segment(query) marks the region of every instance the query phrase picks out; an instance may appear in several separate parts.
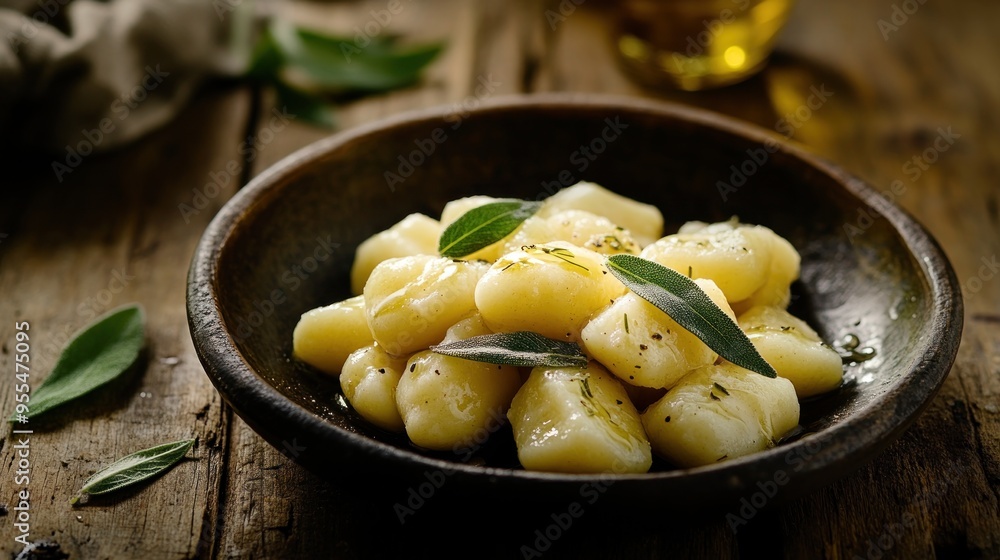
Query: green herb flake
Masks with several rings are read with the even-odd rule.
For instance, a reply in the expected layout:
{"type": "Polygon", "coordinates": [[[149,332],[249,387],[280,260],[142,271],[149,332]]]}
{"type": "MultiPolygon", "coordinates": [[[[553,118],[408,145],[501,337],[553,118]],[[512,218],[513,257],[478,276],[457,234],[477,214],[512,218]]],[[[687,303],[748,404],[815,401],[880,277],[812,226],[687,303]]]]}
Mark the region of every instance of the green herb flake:
{"type": "Polygon", "coordinates": [[[10,417],[9,422],[27,422],[55,408],[75,400],[117,379],[136,362],[145,343],[144,314],[140,305],[130,305],[113,311],[99,318],[79,331],[65,347],[52,371],[32,393],[27,414],[16,413],[10,417]]]}
{"type": "Polygon", "coordinates": [[[626,312],[624,315],[624,327],[626,334],[630,333],[628,318],[628,316],[626,312]]]}
{"type": "Polygon", "coordinates": [[[621,254],[608,257],[608,269],[632,291],[658,308],[705,343],[710,348],[727,360],[741,367],[772,378],[778,376],[773,367],[764,360],[739,326],[724,312],[689,278],[657,263],[633,255],[621,254]]]}
{"type": "Polygon", "coordinates": [[[501,240],[513,232],[523,222],[537,212],[542,202],[514,200],[510,199],[489,203],[470,210],[461,216],[443,231],[439,240],[438,252],[444,257],[461,258],[472,254],[501,240]]]}
{"type": "Polygon", "coordinates": [[[77,496],[71,500],[71,504],[76,504],[83,496],[106,494],[151,478],[163,473],[182,459],[193,445],[196,440],[190,439],[165,444],[135,452],[116,461],[95,473],[87,479],[77,496]]]}
{"type": "Polygon", "coordinates": [[[499,333],[476,336],[466,339],[434,346],[429,349],[437,353],[474,361],[522,367],[536,367],[540,366],[559,367],[587,367],[588,359],[579,346],[575,343],[551,339],[537,333],[526,331],[499,333]]]}
{"type": "Polygon", "coordinates": [[[573,266],[579,267],[585,271],[589,271],[588,268],[572,260],[575,256],[572,252],[567,249],[558,247],[554,248],[542,247],[537,247],[544,253],[553,256],[573,266]]]}

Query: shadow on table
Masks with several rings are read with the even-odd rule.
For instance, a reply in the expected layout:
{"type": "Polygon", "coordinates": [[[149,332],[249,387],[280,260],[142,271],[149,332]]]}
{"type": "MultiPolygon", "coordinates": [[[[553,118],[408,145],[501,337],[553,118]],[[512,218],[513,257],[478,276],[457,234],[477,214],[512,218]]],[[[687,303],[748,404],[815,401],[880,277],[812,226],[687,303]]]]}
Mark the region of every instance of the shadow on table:
{"type": "Polygon", "coordinates": [[[351,558],[455,558],[613,558],[626,551],[630,556],[640,552],[645,556],[686,557],[694,553],[704,557],[742,553],[773,555],[779,551],[769,529],[765,540],[760,538],[761,531],[745,530],[748,526],[774,527],[778,521],[769,510],[758,512],[735,532],[726,521],[726,511],[689,516],[687,503],[665,503],[655,511],[623,508],[603,499],[600,485],[582,484],[579,500],[563,502],[542,501],[485,503],[472,501],[459,484],[449,485],[447,478],[438,480],[429,475],[427,483],[409,487],[381,477],[347,478],[341,483],[328,482],[290,463],[302,494],[296,497],[296,539],[305,551],[329,550],[351,558]]]}

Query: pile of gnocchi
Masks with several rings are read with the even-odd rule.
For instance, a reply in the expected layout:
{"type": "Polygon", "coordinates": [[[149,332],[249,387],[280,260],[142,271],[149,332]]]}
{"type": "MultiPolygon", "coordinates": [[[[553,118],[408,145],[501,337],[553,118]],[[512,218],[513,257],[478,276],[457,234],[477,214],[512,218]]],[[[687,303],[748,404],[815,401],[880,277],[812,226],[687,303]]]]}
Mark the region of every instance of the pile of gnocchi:
{"type": "Polygon", "coordinates": [[[644,473],[651,468],[653,453],[679,467],[698,467],[768,449],[799,425],[799,399],[834,390],[842,381],[842,360],[806,323],[787,312],[791,284],[799,277],[800,257],[791,244],[766,227],[730,221],[712,224],[690,221],[674,234],[663,236],[663,217],[656,207],[629,199],[592,183],[580,183],[554,194],[508,236],[460,260],[439,256],[438,243],[443,229],[470,210],[497,200],[481,195],[448,202],[439,220],[415,213],[358,246],[350,278],[355,297],[304,313],[293,333],[294,356],[330,375],[337,376],[344,395],[358,415],[386,431],[404,432],[415,445],[437,451],[475,448],[499,418],[510,422],[521,466],[530,470],[571,473],[644,473]],[[631,291],[608,271],[606,257],[624,253],[637,255],[690,277],[719,308],[735,321],[779,377],[770,378],[729,363],[659,309],[631,291]],[[586,367],[519,367],[463,359],[435,352],[431,347],[485,334],[525,331],[579,344],[588,359],[586,367]]]}

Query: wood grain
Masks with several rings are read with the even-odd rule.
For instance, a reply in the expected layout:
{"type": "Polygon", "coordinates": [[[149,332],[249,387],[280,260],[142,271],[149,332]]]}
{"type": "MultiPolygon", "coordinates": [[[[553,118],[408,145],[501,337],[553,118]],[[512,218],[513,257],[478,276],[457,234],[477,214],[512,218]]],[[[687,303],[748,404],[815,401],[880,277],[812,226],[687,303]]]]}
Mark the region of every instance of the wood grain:
{"type": "MultiPolygon", "coordinates": [[[[677,527],[585,519],[543,554],[548,558],[1000,558],[1000,271],[990,268],[1000,250],[997,177],[1000,172],[1000,75],[990,70],[1000,62],[994,31],[1000,6],[975,2],[924,3],[900,28],[883,38],[877,21],[892,18],[893,2],[801,0],[769,67],[757,77],[731,88],[695,94],[646,90],[632,83],[618,68],[610,48],[612,2],[588,1],[554,27],[544,17],[553,2],[445,0],[410,4],[385,29],[417,40],[447,38],[450,47],[417,87],[347,103],[338,109],[339,130],[405,110],[446,103],[471,106],[484,101],[473,94],[482,77],[499,83],[492,95],[539,91],[587,91],[665,99],[728,113],[783,134],[782,121],[806,103],[815,86],[833,93],[787,136],[885,190],[897,180],[906,188],[896,199],[937,237],[954,264],[966,299],[966,324],[958,360],[943,389],[909,431],[869,465],[814,494],[760,513],[734,534],[723,515],[677,527]],[[960,136],[945,151],[925,152],[948,127],[960,136]],[[930,154],[934,163],[912,160],[930,154]]],[[[351,482],[329,483],[294,465],[295,434],[282,451],[269,446],[226,409],[202,372],[188,338],[183,305],[186,263],[205,224],[237,187],[234,178],[186,224],[177,207],[233,160],[251,177],[294,150],[330,133],[295,121],[262,139],[275,103],[266,91],[253,108],[246,92],[209,91],[169,128],[119,153],[89,159],[60,186],[44,162],[4,180],[0,220],[0,340],[5,341],[0,364],[9,371],[14,320],[31,320],[37,383],[68,336],[94,312],[135,300],[147,306],[150,346],[148,366],[125,387],[101,392],[33,438],[32,538],[50,538],[74,558],[235,558],[518,557],[551,512],[518,510],[494,520],[452,522],[431,507],[401,526],[391,508],[396,497],[366,499],[351,491],[351,482]],[[142,447],[194,435],[200,440],[191,457],[160,480],[116,499],[73,509],[66,502],[88,474],[113,459],[142,447]],[[116,270],[136,277],[106,303],[96,302],[116,270]],[[249,128],[258,149],[249,162],[237,154],[249,128]]],[[[386,2],[290,4],[290,17],[349,33],[386,2]]],[[[0,451],[0,504],[14,502],[12,441],[7,436],[0,451]]],[[[1,376],[1,409],[13,409],[11,378],[1,376]]],[[[12,525],[3,523],[0,550],[12,550],[12,525]]]]}
{"type": "MultiPolygon", "coordinates": [[[[235,188],[233,180],[186,222],[177,205],[193,201],[192,187],[202,191],[211,171],[224,169],[228,160],[238,161],[237,145],[248,111],[246,92],[205,94],[177,123],[120,153],[87,158],[59,185],[48,164],[25,169],[10,187],[32,194],[24,204],[5,216],[0,231],[10,232],[1,247],[0,288],[5,297],[0,302],[0,337],[4,342],[0,362],[4,371],[13,371],[14,321],[29,321],[32,344],[32,386],[37,386],[72,333],[106,310],[131,302],[141,302],[147,314],[147,363],[127,383],[101,389],[79,402],[28,425],[37,432],[30,436],[31,479],[28,485],[32,509],[30,540],[54,541],[70,558],[192,558],[202,547],[202,523],[213,506],[223,468],[219,451],[227,431],[221,399],[202,371],[187,333],[184,291],[187,263],[203,228],[235,188]],[[76,508],[68,504],[88,475],[120,457],[153,445],[193,437],[199,440],[187,459],[154,483],[76,508]]],[[[21,487],[14,484],[14,438],[5,431],[0,459],[0,500],[11,512],[21,487]]],[[[4,411],[14,410],[13,375],[0,376],[0,402],[4,411]]],[[[0,550],[15,550],[13,521],[9,513],[1,532],[0,550]]]]}

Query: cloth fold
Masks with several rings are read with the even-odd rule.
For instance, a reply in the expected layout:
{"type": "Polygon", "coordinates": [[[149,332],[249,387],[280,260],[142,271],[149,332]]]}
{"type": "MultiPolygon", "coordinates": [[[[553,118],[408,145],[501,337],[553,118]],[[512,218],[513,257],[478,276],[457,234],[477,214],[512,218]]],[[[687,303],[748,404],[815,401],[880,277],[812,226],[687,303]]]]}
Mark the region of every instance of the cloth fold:
{"type": "Polygon", "coordinates": [[[250,45],[233,43],[241,14],[253,0],[0,0],[0,127],[3,142],[28,150],[62,154],[69,150],[104,151],[125,144],[171,120],[208,76],[237,76],[245,67],[250,45]]]}

